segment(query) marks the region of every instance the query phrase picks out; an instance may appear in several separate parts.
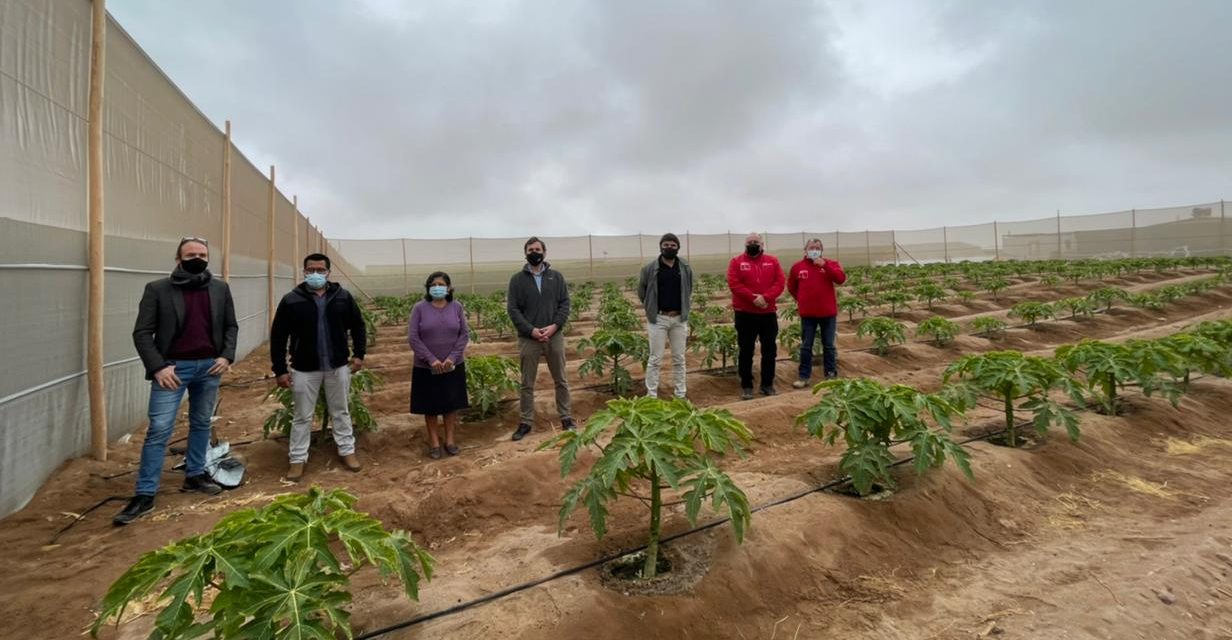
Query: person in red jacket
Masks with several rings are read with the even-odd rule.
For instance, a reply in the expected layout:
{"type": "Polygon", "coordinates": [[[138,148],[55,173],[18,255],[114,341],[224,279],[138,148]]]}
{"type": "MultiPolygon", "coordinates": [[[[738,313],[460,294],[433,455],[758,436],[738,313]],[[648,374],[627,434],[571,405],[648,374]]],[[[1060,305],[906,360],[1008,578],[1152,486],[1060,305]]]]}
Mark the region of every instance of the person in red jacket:
{"type": "Polygon", "coordinates": [[[784,292],[785,278],[783,270],[777,258],[763,252],[764,242],[759,234],[751,233],[746,237],[744,253],[733,257],[729,264],[727,278],[732,297],[738,343],[738,368],[742,390],[742,399],[753,399],[753,382],[752,365],[755,342],[761,341],[761,378],[760,390],[763,395],[775,395],[774,382],[777,351],[776,342],[778,330],[776,300],[784,292]]]}
{"type": "Polygon", "coordinates": [[[838,307],[835,286],[844,284],[846,275],[838,261],[822,257],[823,243],[819,238],[811,238],[805,245],[805,257],[790,267],[787,283],[788,292],[796,300],[802,327],[802,338],[800,354],[799,378],[792,386],[798,388],[806,387],[811,376],[814,338],[820,332],[823,350],[823,370],[825,379],[837,377],[837,354],[835,343],[838,307]]]}

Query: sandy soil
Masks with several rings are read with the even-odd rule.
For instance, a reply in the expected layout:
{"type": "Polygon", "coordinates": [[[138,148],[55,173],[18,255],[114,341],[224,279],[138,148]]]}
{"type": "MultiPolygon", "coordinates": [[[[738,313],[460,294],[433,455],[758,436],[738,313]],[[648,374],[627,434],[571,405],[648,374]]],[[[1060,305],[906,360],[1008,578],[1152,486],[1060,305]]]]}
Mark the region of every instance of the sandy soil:
{"type": "MultiPolygon", "coordinates": [[[[971,445],[976,481],[968,481],[951,468],[919,477],[906,468],[892,497],[875,502],[820,492],[758,513],[743,546],[723,527],[673,543],[687,556],[704,559],[699,581],[680,595],[626,596],[603,585],[597,571],[588,571],[388,636],[399,638],[1190,638],[1232,638],[1232,500],[1224,489],[1232,478],[1231,382],[1206,379],[1196,383],[1177,411],[1161,400],[1131,397],[1125,416],[1083,415],[1083,438],[1075,445],[1058,436],[1031,450],[1011,450],[980,442],[971,445]]],[[[517,444],[507,440],[518,418],[511,402],[494,419],[462,426],[460,456],[432,462],[425,455],[421,419],[408,416],[409,358],[398,327],[384,328],[368,362],[389,381],[371,402],[381,430],[361,437],[362,474],[345,473],[327,445],[314,447],[306,481],[347,488],[361,497],[360,506],[394,527],[408,529],[437,556],[440,570],[415,604],[367,571],[355,575],[354,626],[359,633],[478,597],[640,543],[647,517],[640,505],[615,503],[609,537],[596,542],[580,513],[557,536],[556,517],[564,487],[554,454],[533,449],[558,427],[545,370],[539,378],[537,433],[517,444]]],[[[268,354],[256,351],[229,375],[216,432],[234,443],[249,465],[250,483],[214,499],[177,493],[179,474],[168,471],[155,513],[131,527],[113,529],[109,519],[123,503],[106,503],[49,545],[50,539],[76,515],[110,496],[129,495],[143,432],[113,446],[108,463],[79,459],[66,462],[26,508],[1,521],[0,612],[27,638],[72,638],[90,623],[101,592],[139,555],[173,539],[205,530],[230,509],[262,503],[295,487],[284,482],[285,442],[261,439],[268,354]]],[[[1015,329],[999,342],[964,335],[945,349],[918,342],[898,347],[884,358],[864,351],[846,319],[841,324],[842,373],[933,386],[944,366],[960,354],[1003,347],[1043,352],[1086,336],[1112,340],[1165,334],[1196,320],[1232,317],[1232,294],[1224,290],[1186,299],[1155,313],[1123,307],[1091,318],[1015,329]]],[[[795,364],[779,361],[780,395],[741,403],[733,375],[689,373],[690,398],[699,405],[727,407],[757,433],[752,455],[727,466],[757,505],[834,478],[839,450],[809,439],[792,421],[812,402],[809,392],[789,390],[795,364]]],[[[1057,299],[1102,286],[1153,288],[1200,274],[1144,274],[1047,290],[1029,284],[965,305],[943,305],[937,312],[954,317],[1000,312],[1022,299],[1057,299]]],[[[611,396],[573,374],[575,414],[584,419],[611,396]]],[[[139,638],[148,634],[151,616],[142,616],[103,637],[139,638]]],[[[976,413],[959,431],[976,435],[998,423],[992,413],[976,413]]],[[[513,353],[509,340],[475,346],[474,353],[513,353]]],[[[666,517],[669,532],[688,527],[682,513],[666,517]]]]}

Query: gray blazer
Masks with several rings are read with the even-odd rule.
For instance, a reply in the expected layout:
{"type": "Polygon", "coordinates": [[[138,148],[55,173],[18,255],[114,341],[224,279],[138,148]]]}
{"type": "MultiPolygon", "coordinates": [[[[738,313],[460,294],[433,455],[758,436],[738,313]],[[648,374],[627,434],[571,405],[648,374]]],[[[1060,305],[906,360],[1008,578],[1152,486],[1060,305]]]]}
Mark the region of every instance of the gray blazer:
{"type": "MultiPolygon", "coordinates": [[[[146,379],[152,379],[154,373],[171,364],[167,356],[184,323],[185,307],[182,291],[171,283],[170,278],[164,278],[147,283],[140,303],[133,333],[134,344],[146,370],[146,379]]],[[[235,362],[238,328],[233,300],[228,284],[218,277],[213,277],[208,284],[210,304],[212,333],[211,338],[217,357],[224,357],[231,362],[235,362]]]]}
{"type": "MultiPolygon", "coordinates": [[[[638,288],[638,296],[643,304],[649,323],[655,323],[658,315],[658,277],[660,258],[658,256],[641,269],[638,288]]],[[[687,321],[690,312],[693,283],[693,273],[689,264],[681,258],[676,257],[680,266],[681,280],[681,294],[682,300],[681,319],[687,321]]]]}

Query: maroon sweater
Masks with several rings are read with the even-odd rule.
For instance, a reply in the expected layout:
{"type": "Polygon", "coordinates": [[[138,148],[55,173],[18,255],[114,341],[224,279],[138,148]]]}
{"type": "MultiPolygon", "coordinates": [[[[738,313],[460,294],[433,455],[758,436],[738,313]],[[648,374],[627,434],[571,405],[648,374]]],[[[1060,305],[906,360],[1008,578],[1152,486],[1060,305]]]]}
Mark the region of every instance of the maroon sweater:
{"type": "Polygon", "coordinates": [[[181,288],[184,301],[185,319],[180,332],[173,342],[169,354],[169,359],[203,359],[216,357],[218,351],[212,343],[212,325],[208,287],[194,288],[181,288]]]}

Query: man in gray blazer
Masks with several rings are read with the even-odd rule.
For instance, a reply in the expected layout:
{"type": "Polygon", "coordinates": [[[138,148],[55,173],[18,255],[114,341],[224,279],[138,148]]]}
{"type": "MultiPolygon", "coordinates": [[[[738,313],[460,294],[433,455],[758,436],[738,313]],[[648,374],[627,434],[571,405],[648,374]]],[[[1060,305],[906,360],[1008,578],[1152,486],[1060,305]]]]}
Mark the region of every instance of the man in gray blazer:
{"type": "Polygon", "coordinates": [[[235,358],[238,328],[232,296],[228,285],[208,271],[208,243],[202,238],[187,237],[180,240],[176,253],[176,265],[170,276],[147,284],[139,305],[133,338],[151,384],[149,407],[149,425],[142,450],[135,495],[121,512],[113,518],[113,525],[125,525],[151,510],[158,490],[167,443],[174,429],[176,415],[186,390],[189,396],[189,427],[185,480],[180,490],[217,494],[222,490],[204,471],[205,455],[210,445],[212,416],[222,374],[228,371],[235,358]]]}

